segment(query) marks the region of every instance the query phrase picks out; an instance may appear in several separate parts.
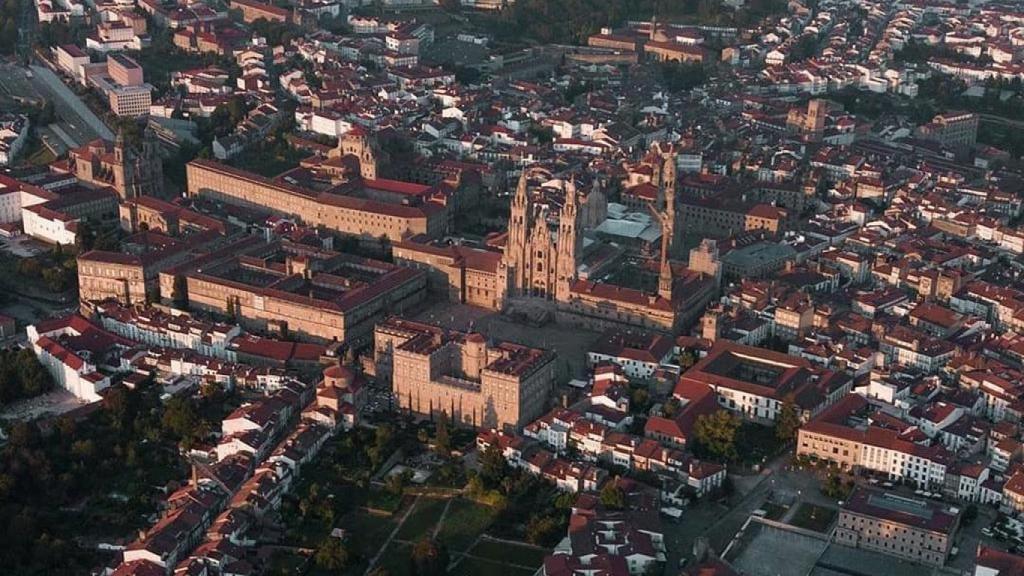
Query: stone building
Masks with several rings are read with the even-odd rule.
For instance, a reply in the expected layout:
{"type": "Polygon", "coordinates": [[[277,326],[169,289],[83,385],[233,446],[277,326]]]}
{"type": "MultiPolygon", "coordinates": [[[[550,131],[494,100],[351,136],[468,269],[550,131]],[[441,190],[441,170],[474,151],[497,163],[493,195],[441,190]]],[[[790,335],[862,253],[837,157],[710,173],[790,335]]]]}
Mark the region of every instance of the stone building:
{"type": "Polygon", "coordinates": [[[972,113],[948,113],[935,116],[930,122],[919,127],[916,132],[922,138],[935,141],[952,150],[962,153],[971,150],[977,142],[977,136],[979,125],[979,115],[972,113]]]}
{"type": "Polygon", "coordinates": [[[163,242],[161,233],[142,233],[153,246],[150,250],[123,252],[94,250],[81,254],[77,259],[79,298],[85,308],[90,303],[113,299],[127,305],[140,304],[158,300],[161,294],[160,274],[168,269],[193,260],[228,240],[217,231],[211,230],[193,234],[187,242],[163,242]]]}
{"type": "MultiPolygon", "coordinates": [[[[601,265],[601,255],[607,253],[608,245],[585,237],[585,230],[605,220],[608,206],[601,186],[596,181],[588,193],[582,194],[574,177],[556,177],[540,167],[523,171],[512,198],[508,232],[487,238],[484,246],[448,245],[432,241],[427,237],[412,237],[394,245],[393,252],[398,263],[427,271],[433,290],[446,295],[449,300],[503,311],[523,305],[523,311],[532,316],[542,309],[545,316],[552,314],[559,322],[595,330],[631,327],[673,332],[697,318],[717,292],[720,274],[710,261],[699,271],[670,261],[671,251],[681,236],[676,187],[676,153],[671,145],[656,144],[646,160],[650,165],[650,184],[657,191],[655,201],[646,205],[662,230],[661,250],[657,262],[658,288],[650,292],[592,280],[592,275],[601,265]]],[[[718,258],[716,252],[706,258],[718,258]]]]}
{"type": "Polygon", "coordinates": [[[234,254],[179,273],[184,279],[187,304],[189,308],[233,317],[245,327],[293,335],[305,340],[345,342],[358,345],[371,339],[375,323],[385,314],[403,311],[422,300],[426,286],[426,275],[420,271],[383,262],[315,248],[282,240],[259,245],[240,254],[234,254]]]}
{"type": "MultiPolygon", "coordinates": [[[[305,168],[286,173],[286,177],[268,178],[209,160],[194,160],[187,165],[187,194],[191,197],[201,197],[284,216],[294,217],[311,226],[320,226],[344,234],[374,240],[384,237],[393,243],[419,234],[437,238],[449,229],[451,215],[447,200],[452,196],[439,186],[428,186],[386,179],[369,179],[357,176],[348,181],[319,181],[305,168]]],[[[375,168],[359,160],[359,173],[375,174],[375,168]]]]}
{"type": "Polygon", "coordinates": [[[354,124],[352,129],[342,136],[339,140],[336,148],[330,151],[328,157],[332,159],[349,157],[358,162],[359,173],[363,179],[374,180],[379,177],[380,169],[386,162],[386,157],[381,150],[377,138],[360,126],[354,124]]]}
{"type": "Polygon", "coordinates": [[[676,152],[671,145],[655,143],[647,161],[651,166],[650,184],[657,189],[656,202],[648,204],[648,208],[662,228],[660,253],[657,267],[658,273],[657,290],[649,291],[580,279],[573,275],[566,298],[558,298],[557,317],[560,322],[596,330],[636,327],[667,332],[676,332],[697,318],[717,292],[719,278],[673,263],[670,258],[673,248],[679,245],[683,227],[678,202],[676,152]]]}
{"type": "Polygon", "coordinates": [[[570,286],[576,276],[577,259],[580,254],[582,238],[578,231],[578,197],[574,182],[564,180],[558,190],[547,186],[528,191],[529,172],[523,172],[512,200],[508,237],[505,247],[504,263],[507,269],[511,294],[518,296],[527,296],[564,301],[568,299],[570,286]]]}
{"type": "Polygon", "coordinates": [[[556,376],[555,356],[552,352],[511,343],[490,343],[480,334],[448,331],[439,327],[398,318],[391,318],[377,325],[374,340],[374,358],[377,378],[392,381],[392,390],[401,408],[425,415],[445,413],[455,422],[476,427],[507,429],[517,429],[543,414],[556,376]]]}
{"type": "Polygon", "coordinates": [[[450,302],[457,302],[494,310],[502,310],[508,285],[506,272],[501,251],[486,248],[437,242],[422,238],[414,238],[392,245],[392,255],[396,262],[406,266],[423,270],[427,273],[430,288],[436,293],[445,295],[450,302]]]}
{"type": "Polygon", "coordinates": [[[144,135],[141,149],[129,147],[124,140],[123,133],[119,133],[114,143],[97,139],[82,147],[70,150],[66,163],[55,164],[53,168],[59,171],[66,171],[83,182],[97,186],[109,186],[115,189],[122,200],[142,196],[161,196],[163,192],[163,176],[162,161],[157,150],[157,140],[154,132],[147,128],[144,135]]]}
{"type": "Polygon", "coordinates": [[[943,566],[950,552],[960,523],[960,514],[957,509],[935,502],[904,497],[894,494],[859,488],[850,496],[841,509],[835,532],[835,541],[842,545],[871,550],[913,562],[934,566],[943,566]]]}

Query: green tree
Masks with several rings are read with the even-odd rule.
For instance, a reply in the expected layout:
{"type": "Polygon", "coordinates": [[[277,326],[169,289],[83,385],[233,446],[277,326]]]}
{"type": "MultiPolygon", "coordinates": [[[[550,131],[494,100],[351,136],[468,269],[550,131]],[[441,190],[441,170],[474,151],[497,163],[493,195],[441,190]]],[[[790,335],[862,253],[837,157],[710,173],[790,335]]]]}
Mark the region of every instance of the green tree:
{"type": "Polygon", "coordinates": [[[31,350],[0,349],[0,405],[21,399],[34,397],[51,390],[54,384],[52,378],[39,362],[31,350]]]}
{"type": "Polygon", "coordinates": [[[168,400],[161,421],[164,430],[173,437],[181,441],[186,448],[190,447],[197,441],[205,437],[208,431],[208,425],[199,415],[193,403],[187,398],[176,396],[168,400]]]}
{"type": "Polygon", "coordinates": [[[556,519],[550,516],[544,516],[536,515],[531,518],[526,527],[526,535],[527,541],[533,544],[541,546],[547,546],[551,544],[559,538],[562,532],[561,523],[556,519]]]}
{"type": "Polygon", "coordinates": [[[492,442],[479,457],[480,475],[488,487],[497,487],[507,475],[507,463],[497,442],[492,442]]]}
{"type": "Polygon", "coordinates": [[[661,68],[662,77],[665,87],[672,92],[676,92],[690,90],[704,84],[707,79],[707,74],[702,64],[696,63],[682,63],[671,61],[662,63],[661,68]]]}
{"type": "Polygon", "coordinates": [[[392,426],[388,424],[382,424],[376,428],[375,435],[374,444],[367,449],[367,456],[371,459],[371,464],[374,469],[378,468],[383,462],[392,449],[392,445],[394,440],[394,430],[392,426]]]}
{"type": "Polygon", "coordinates": [[[349,555],[347,550],[341,540],[332,536],[328,536],[320,545],[316,550],[314,558],[317,567],[326,570],[333,572],[340,572],[348,565],[349,559],[349,555]]]}
{"type": "Polygon", "coordinates": [[[737,457],[736,438],[741,423],[739,419],[725,410],[719,410],[709,415],[702,415],[697,418],[694,428],[694,436],[700,447],[706,450],[708,454],[720,460],[731,461],[737,457]]]}
{"type": "Polygon", "coordinates": [[[388,476],[385,484],[388,492],[396,496],[401,496],[404,490],[405,485],[408,479],[408,471],[400,474],[392,474],[388,476]]]}
{"type": "Polygon", "coordinates": [[[443,458],[448,458],[451,454],[451,442],[448,418],[446,413],[442,412],[439,417],[436,424],[435,443],[435,452],[443,458]]]}
{"type": "Polygon", "coordinates": [[[445,545],[431,538],[424,537],[414,545],[411,556],[411,573],[415,576],[442,576],[446,574],[449,561],[449,555],[445,545]]]}
{"type": "Polygon", "coordinates": [[[625,495],[623,491],[619,486],[617,481],[608,481],[601,490],[599,498],[602,505],[609,509],[616,510],[620,510],[624,509],[626,504],[625,499],[625,495]]]}
{"type": "Polygon", "coordinates": [[[794,439],[801,424],[799,414],[795,405],[792,401],[785,401],[776,419],[775,428],[776,437],[783,442],[788,442],[794,439]]]}
{"type": "Polygon", "coordinates": [[[823,495],[839,500],[847,498],[852,491],[854,482],[844,483],[838,475],[834,474],[830,474],[822,484],[820,489],[823,495]]]}

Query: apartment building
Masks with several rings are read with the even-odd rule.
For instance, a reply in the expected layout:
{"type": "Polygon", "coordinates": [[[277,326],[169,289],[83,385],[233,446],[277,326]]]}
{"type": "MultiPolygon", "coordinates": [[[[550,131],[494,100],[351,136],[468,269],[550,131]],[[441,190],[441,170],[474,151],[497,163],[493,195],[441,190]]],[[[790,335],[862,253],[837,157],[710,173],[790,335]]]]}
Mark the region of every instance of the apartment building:
{"type": "Polygon", "coordinates": [[[680,379],[681,384],[698,386],[702,384],[711,387],[716,393],[721,406],[748,419],[771,423],[777,418],[785,402],[794,403],[802,418],[809,419],[837,401],[850,391],[853,382],[848,376],[815,366],[806,359],[764,349],[721,340],[716,342],[707,355],[682,375],[680,379]]]}
{"type": "Polygon", "coordinates": [[[943,566],[953,545],[960,521],[960,510],[931,501],[907,498],[889,493],[858,488],[842,506],[835,532],[835,541],[843,545],[875,551],[913,562],[934,566],[943,566]]]}
{"type": "Polygon", "coordinates": [[[797,440],[797,455],[828,461],[846,470],[864,469],[883,474],[889,479],[909,482],[922,487],[943,486],[947,469],[951,461],[951,455],[940,443],[924,444],[925,438],[915,438],[916,428],[875,410],[865,398],[851,393],[799,429],[797,440]]]}
{"type": "Polygon", "coordinates": [[[935,116],[930,122],[919,127],[917,131],[919,136],[926,139],[933,140],[948,148],[959,151],[968,151],[976,144],[979,124],[979,115],[971,113],[948,113],[935,116]]]}

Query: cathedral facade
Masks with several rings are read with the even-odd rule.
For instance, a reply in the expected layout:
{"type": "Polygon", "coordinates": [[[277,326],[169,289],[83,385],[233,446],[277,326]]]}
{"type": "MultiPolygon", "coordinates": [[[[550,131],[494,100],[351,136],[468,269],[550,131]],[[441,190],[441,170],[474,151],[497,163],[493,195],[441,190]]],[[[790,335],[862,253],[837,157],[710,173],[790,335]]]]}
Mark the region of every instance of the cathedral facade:
{"type": "Polygon", "coordinates": [[[577,269],[583,260],[583,231],[589,219],[585,213],[602,205],[602,194],[587,194],[585,205],[572,180],[549,180],[542,186],[530,186],[536,176],[547,177],[543,170],[523,171],[512,201],[508,233],[502,261],[502,270],[507,276],[507,295],[550,301],[559,322],[588,329],[625,328],[636,327],[674,333],[699,316],[717,291],[717,279],[709,274],[672,263],[670,257],[672,248],[680,246],[681,228],[676,190],[677,171],[675,151],[671,145],[656,144],[644,160],[651,168],[651,184],[658,189],[657,199],[647,207],[662,229],[656,290],[647,291],[578,279],[577,269]]]}
{"type": "Polygon", "coordinates": [[[557,187],[545,186],[529,190],[529,179],[534,173],[523,171],[512,200],[508,236],[505,247],[504,260],[509,286],[509,294],[515,296],[528,296],[550,300],[564,301],[568,299],[571,284],[576,278],[576,270],[582,237],[579,227],[579,200],[575,184],[570,180],[563,180],[557,187]]]}

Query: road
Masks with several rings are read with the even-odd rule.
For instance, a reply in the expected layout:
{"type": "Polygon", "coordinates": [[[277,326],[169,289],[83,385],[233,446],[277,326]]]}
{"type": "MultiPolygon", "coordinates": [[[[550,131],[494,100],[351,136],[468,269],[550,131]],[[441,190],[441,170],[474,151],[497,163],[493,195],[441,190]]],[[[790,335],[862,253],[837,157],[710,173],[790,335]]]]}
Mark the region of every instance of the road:
{"type": "Polygon", "coordinates": [[[51,97],[59,116],[68,123],[61,127],[81,145],[98,136],[107,140],[114,140],[114,134],[63,82],[57,75],[47,68],[37,65],[30,66],[34,76],[32,80],[34,86],[41,88],[44,93],[48,93],[51,97]],[[88,130],[91,130],[92,138],[90,138],[88,130]]]}
{"type": "Polygon", "coordinates": [[[739,495],[733,498],[733,504],[728,507],[715,502],[703,501],[685,511],[678,523],[666,522],[665,529],[667,556],[665,576],[676,576],[680,558],[691,556],[693,544],[698,537],[707,537],[716,553],[722,553],[729,542],[752,513],[763,506],[771,493],[774,501],[788,504],[794,508],[798,502],[807,502],[837,508],[837,502],[820,495],[818,479],[810,472],[789,470],[792,453],[788,452],[769,462],[759,476],[733,477],[739,495]]]}
{"type": "Polygon", "coordinates": [[[49,126],[55,129],[59,128],[62,133],[54,133],[51,138],[55,137],[60,141],[53,144],[62,144],[69,147],[82,145],[101,136],[112,140],[113,134],[55,74],[47,69],[37,66],[32,67],[32,78],[28,77],[25,68],[14,64],[0,63],[0,91],[14,98],[32,102],[38,105],[45,100],[53,102],[57,120],[49,126]]]}

